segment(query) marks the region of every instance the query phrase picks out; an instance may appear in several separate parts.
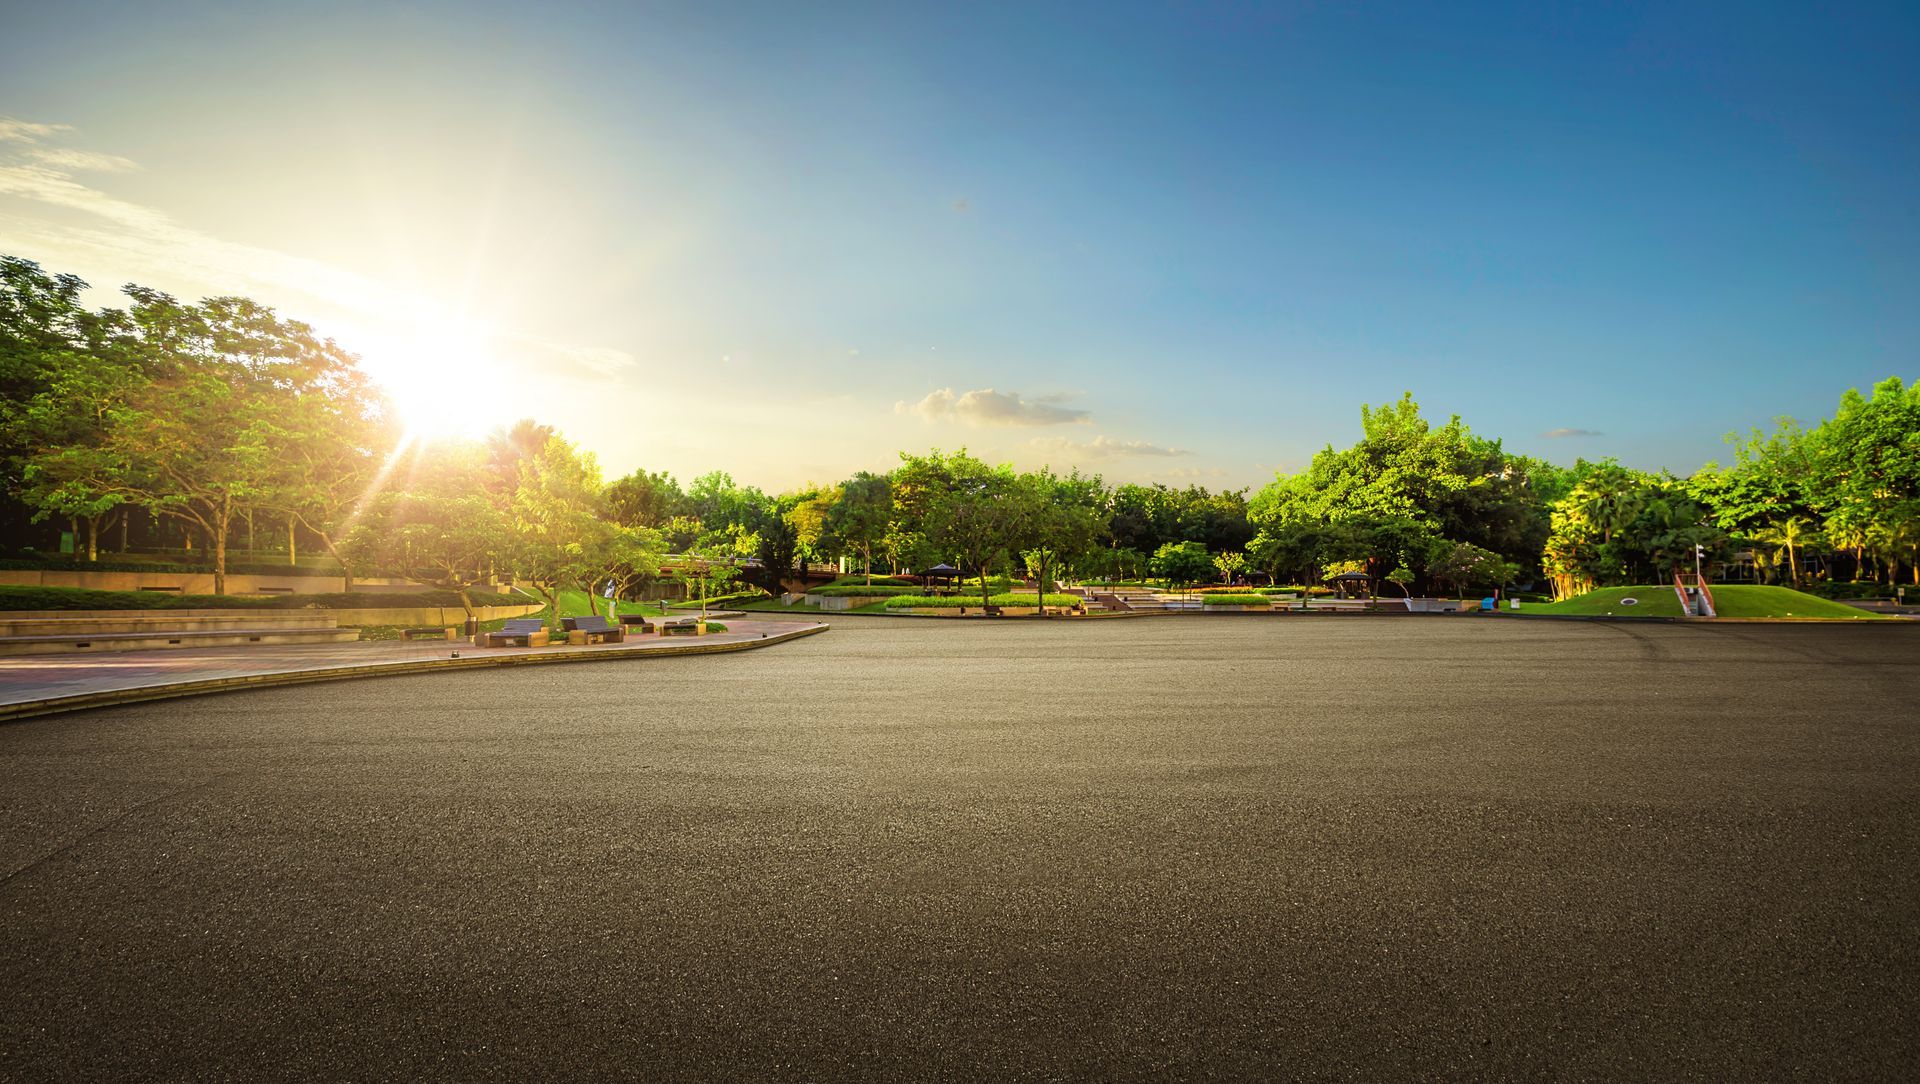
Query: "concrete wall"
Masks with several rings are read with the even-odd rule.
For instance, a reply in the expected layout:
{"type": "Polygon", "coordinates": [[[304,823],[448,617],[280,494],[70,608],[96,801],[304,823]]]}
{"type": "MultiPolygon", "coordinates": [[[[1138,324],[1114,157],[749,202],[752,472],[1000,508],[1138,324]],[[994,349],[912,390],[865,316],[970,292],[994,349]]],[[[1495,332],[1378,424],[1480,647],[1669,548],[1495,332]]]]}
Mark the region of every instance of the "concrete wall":
{"type": "MultiPolygon", "coordinates": [[[[119,591],[137,591],[154,588],[167,588],[171,593],[192,594],[214,594],[214,576],[210,573],[37,570],[0,570],[0,585],[53,587],[119,591]]],[[[228,593],[233,595],[338,593],[346,590],[344,576],[294,575],[277,576],[235,573],[227,576],[228,593]]],[[[354,590],[372,593],[384,593],[429,590],[425,587],[404,580],[377,578],[355,580],[354,590]]]]}
{"type": "MultiPolygon", "coordinates": [[[[461,625],[465,619],[464,611],[456,605],[451,607],[369,608],[333,608],[327,611],[343,626],[363,626],[378,625],[415,627],[461,625]]],[[[519,606],[479,606],[475,608],[476,619],[483,621],[528,616],[544,609],[540,604],[519,606]]]]}
{"type": "MultiPolygon", "coordinates": [[[[11,635],[14,626],[47,621],[70,624],[83,621],[105,628],[117,621],[140,625],[163,624],[169,619],[178,619],[181,627],[206,624],[213,618],[217,627],[255,627],[275,625],[314,626],[336,624],[340,626],[386,625],[415,627],[461,625],[465,618],[460,606],[446,607],[396,607],[268,609],[240,608],[235,609],[0,611],[0,635],[11,635]]],[[[538,605],[476,607],[476,617],[483,621],[526,616],[543,609],[538,605]]]]}

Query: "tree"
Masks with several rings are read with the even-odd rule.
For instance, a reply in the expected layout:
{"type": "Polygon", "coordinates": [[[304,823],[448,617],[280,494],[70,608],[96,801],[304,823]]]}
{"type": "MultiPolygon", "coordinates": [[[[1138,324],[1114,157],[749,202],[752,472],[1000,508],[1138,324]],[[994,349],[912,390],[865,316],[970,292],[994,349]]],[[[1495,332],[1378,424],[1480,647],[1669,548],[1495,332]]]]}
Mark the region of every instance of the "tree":
{"type": "Polygon", "coordinates": [[[682,514],[686,506],[686,498],[672,475],[663,472],[651,473],[644,470],[638,470],[609,484],[606,493],[607,513],[617,523],[629,527],[661,528],[676,515],[682,514]]]}
{"type": "Polygon", "coordinates": [[[1077,471],[1063,478],[1045,470],[1018,477],[1027,519],[1024,559],[1030,574],[1035,576],[1039,615],[1046,616],[1046,594],[1061,569],[1073,565],[1096,547],[1106,525],[1102,512],[1104,489],[1099,477],[1085,477],[1077,471]]]}
{"type": "Polygon", "coordinates": [[[1428,558],[1428,574],[1438,582],[1450,586],[1457,594],[1474,585],[1481,584],[1503,588],[1512,578],[1515,567],[1492,552],[1473,544],[1442,539],[1435,544],[1428,558]]]}
{"type": "Polygon", "coordinates": [[[1752,539],[1756,544],[1768,546],[1777,553],[1783,552],[1787,555],[1791,585],[1797,588],[1801,582],[1798,555],[1800,550],[1810,543],[1815,536],[1809,521],[1801,517],[1793,516],[1778,521],[1752,535],[1752,539]]]}
{"type": "Polygon", "coordinates": [[[875,549],[883,544],[894,513],[892,486],[889,476],[862,471],[840,484],[837,498],[829,505],[826,529],[845,547],[859,553],[862,558],[862,568],[868,584],[872,584],[872,560],[875,549]]]}
{"type": "Polygon", "coordinates": [[[548,437],[545,446],[517,458],[513,475],[517,481],[508,506],[515,539],[510,559],[515,572],[539,590],[556,621],[560,615],[559,592],[569,586],[585,586],[589,577],[609,563],[618,525],[605,518],[600,471],[592,453],[582,453],[558,435],[548,437]]]}
{"type": "Polygon", "coordinates": [[[1247,563],[1246,554],[1238,552],[1230,552],[1217,555],[1213,559],[1213,563],[1221,578],[1221,582],[1229,584],[1234,582],[1247,563]]]}
{"type": "MultiPolygon", "coordinates": [[[[1442,536],[1469,542],[1530,566],[1538,559],[1548,535],[1549,517],[1545,496],[1566,484],[1564,474],[1538,461],[1505,453],[1499,441],[1477,437],[1456,415],[1444,425],[1430,425],[1409,393],[1397,403],[1362,409],[1363,438],[1349,450],[1323,449],[1299,475],[1281,476],[1252,499],[1248,515],[1262,529],[1274,524],[1416,523],[1431,537],[1442,536]]],[[[1373,561],[1368,571],[1375,580],[1396,564],[1373,561]]]]}
{"type": "Polygon", "coordinates": [[[284,435],[261,504],[288,519],[288,564],[297,564],[296,524],[318,537],[324,550],[341,564],[347,590],[352,590],[355,571],[340,543],[363,508],[390,479],[401,439],[389,404],[361,373],[352,357],[339,352],[329,341],[321,350],[333,363],[325,381],[283,403],[279,422],[284,435]]]}
{"type": "Polygon", "coordinates": [[[1163,544],[1155,553],[1152,562],[1153,572],[1167,581],[1169,587],[1178,587],[1202,582],[1211,575],[1213,564],[1204,544],[1196,541],[1163,544]]]}
{"type": "Polygon", "coordinates": [[[923,457],[902,453],[902,466],[893,474],[899,519],[896,525],[908,536],[920,539],[930,551],[950,556],[962,568],[977,574],[983,609],[992,599],[986,579],[994,567],[1007,559],[1026,540],[1035,509],[1031,487],[1023,487],[1009,467],[991,467],[962,450],[949,456],[936,450],[923,457]]]}
{"type": "Polygon", "coordinates": [[[588,568],[586,586],[591,604],[598,586],[605,583],[609,600],[608,617],[610,621],[616,615],[612,600],[634,598],[641,587],[659,577],[665,546],[659,532],[645,527],[632,527],[613,523],[602,542],[583,564],[588,568]]]}
{"type": "Polygon", "coordinates": [[[393,570],[416,583],[458,592],[469,622],[475,618],[471,590],[491,581],[490,570],[498,559],[511,556],[515,533],[513,521],[485,484],[489,471],[485,450],[469,441],[410,448],[401,467],[409,481],[405,488],[382,493],[352,527],[344,546],[351,558],[393,570]]]}

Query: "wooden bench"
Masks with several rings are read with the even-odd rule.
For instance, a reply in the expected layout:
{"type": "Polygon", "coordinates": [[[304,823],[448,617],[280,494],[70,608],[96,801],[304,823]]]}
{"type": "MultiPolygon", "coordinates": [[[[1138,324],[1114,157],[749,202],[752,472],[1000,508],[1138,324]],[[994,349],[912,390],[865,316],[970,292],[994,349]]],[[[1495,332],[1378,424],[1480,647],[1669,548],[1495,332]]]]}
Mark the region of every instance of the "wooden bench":
{"type": "Polygon", "coordinates": [[[596,643],[623,643],[625,633],[623,627],[610,623],[605,617],[594,615],[582,617],[567,617],[562,619],[562,624],[567,633],[567,642],[574,646],[584,646],[596,643]]]}
{"type": "Polygon", "coordinates": [[[419,640],[440,640],[453,641],[459,636],[456,627],[448,626],[446,627],[431,627],[401,628],[400,633],[401,638],[406,641],[419,640]]]}
{"type": "Polygon", "coordinates": [[[641,633],[652,633],[655,629],[655,624],[642,614],[619,614],[618,620],[623,629],[637,629],[641,633]]]}
{"type": "Polygon", "coordinates": [[[664,619],[659,622],[658,627],[661,635],[699,635],[702,631],[700,619],[692,617],[684,617],[672,619],[664,619]]]}
{"type": "Polygon", "coordinates": [[[506,621],[502,630],[480,633],[480,647],[509,647],[513,646],[536,647],[548,646],[550,642],[549,631],[540,619],[516,619],[506,621]]]}

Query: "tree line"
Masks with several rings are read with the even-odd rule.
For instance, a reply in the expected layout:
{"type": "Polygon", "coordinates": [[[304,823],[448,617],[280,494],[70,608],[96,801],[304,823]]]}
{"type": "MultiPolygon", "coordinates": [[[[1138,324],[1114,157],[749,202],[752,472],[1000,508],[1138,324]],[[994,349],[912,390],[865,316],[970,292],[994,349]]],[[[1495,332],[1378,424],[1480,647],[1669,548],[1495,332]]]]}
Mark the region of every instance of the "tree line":
{"type": "Polygon", "coordinates": [[[1807,430],[1790,422],[1734,440],[1734,461],[1683,477],[1582,460],[1568,468],[1508,451],[1455,418],[1434,424],[1411,398],[1362,410],[1362,438],[1347,450],[1329,447],[1257,492],[1106,483],[1098,476],[988,464],[965,452],[904,453],[893,467],[773,495],[714,470],[684,485],[662,471],[605,479],[594,457],[551,428],[526,420],[479,441],[412,441],[350,351],[244,297],[191,303],[131,285],[123,307],[85,308],[82,280],[0,256],[0,460],[6,467],[6,517],[71,523],[91,558],[108,528],[136,510],[174,524],[206,554],[224,593],[228,549],[239,522],[283,524],[289,552],[298,536],[313,540],[351,577],[385,573],[464,593],[504,576],[551,597],[566,588],[630,595],[671,568],[708,590],[738,574],[774,591],[800,566],[846,561],[867,576],[949,563],[964,569],[984,598],[998,572],[1054,580],[1272,581],[1310,584],[1340,570],[1364,573],[1372,590],[1422,593],[1551,580],[1559,594],[1662,577],[1695,557],[1784,583],[1826,577],[1920,580],[1920,389],[1891,378],[1865,396],[1849,391],[1834,416],[1807,430]]]}

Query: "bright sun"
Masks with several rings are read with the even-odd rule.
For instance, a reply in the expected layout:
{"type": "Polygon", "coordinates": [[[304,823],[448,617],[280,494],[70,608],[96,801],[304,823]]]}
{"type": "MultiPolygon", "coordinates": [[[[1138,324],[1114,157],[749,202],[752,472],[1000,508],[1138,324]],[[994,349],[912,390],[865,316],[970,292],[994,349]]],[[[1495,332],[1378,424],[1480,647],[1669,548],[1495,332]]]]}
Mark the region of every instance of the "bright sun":
{"type": "Polygon", "coordinates": [[[477,435],[503,423],[514,412],[511,387],[485,333],[450,321],[433,326],[423,326],[384,341],[364,355],[367,372],[387,391],[412,439],[477,435]]]}

